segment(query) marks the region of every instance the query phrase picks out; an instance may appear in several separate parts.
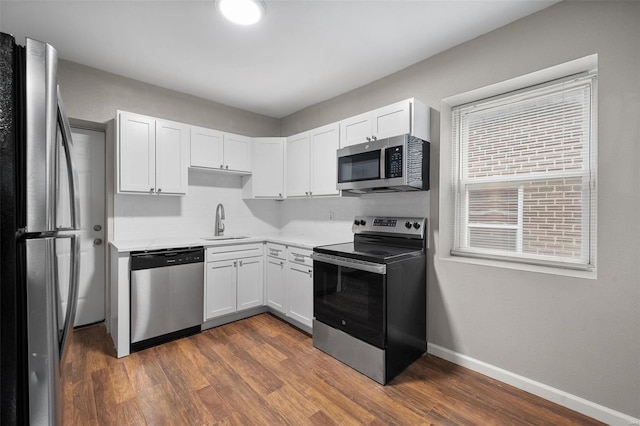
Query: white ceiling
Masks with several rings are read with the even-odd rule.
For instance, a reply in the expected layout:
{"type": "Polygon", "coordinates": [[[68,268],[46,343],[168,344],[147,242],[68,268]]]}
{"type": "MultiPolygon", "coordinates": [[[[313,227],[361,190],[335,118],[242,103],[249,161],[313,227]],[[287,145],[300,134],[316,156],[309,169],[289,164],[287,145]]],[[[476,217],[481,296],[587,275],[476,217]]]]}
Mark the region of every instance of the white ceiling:
{"type": "Polygon", "coordinates": [[[50,42],[62,58],[149,83],[272,117],[279,118],[379,79],[440,52],[556,3],[559,0],[411,0],[266,0],[267,12],[265,19],[254,27],[243,27],[227,22],[218,14],[214,0],[58,1],[0,0],[0,30],[14,34],[21,45],[26,36],[50,42]]]}

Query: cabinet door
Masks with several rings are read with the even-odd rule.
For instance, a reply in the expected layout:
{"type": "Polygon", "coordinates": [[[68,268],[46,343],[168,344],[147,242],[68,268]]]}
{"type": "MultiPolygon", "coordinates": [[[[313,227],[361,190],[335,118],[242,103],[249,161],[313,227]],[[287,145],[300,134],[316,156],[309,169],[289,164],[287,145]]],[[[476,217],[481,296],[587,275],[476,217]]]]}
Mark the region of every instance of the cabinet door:
{"type": "Polygon", "coordinates": [[[266,198],[282,198],[284,193],[284,138],[254,138],[253,145],[253,162],[252,173],[253,197],[266,198]]]}
{"type": "Polygon", "coordinates": [[[338,195],[337,184],[337,156],[336,152],[339,146],[339,123],[334,123],[329,125],[315,129],[310,132],[310,154],[311,166],[310,189],[310,195],[338,195]]]}
{"type": "Polygon", "coordinates": [[[285,264],[284,260],[271,257],[267,257],[266,272],[266,301],[267,305],[284,314],[286,313],[285,304],[285,264]]]}
{"type": "Polygon", "coordinates": [[[356,116],[345,119],[340,122],[340,146],[341,148],[355,144],[367,142],[367,137],[371,138],[373,134],[372,126],[371,113],[367,112],[356,116]]]}
{"type": "Polygon", "coordinates": [[[411,133],[411,103],[408,99],[400,102],[377,109],[372,112],[373,134],[379,139],[411,133]]]}
{"type": "Polygon", "coordinates": [[[312,327],[313,309],[313,287],[312,268],[307,266],[290,263],[287,275],[286,298],[287,296],[287,316],[292,318],[309,327],[312,327]]]}
{"type": "Polygon", "coordinates": [[[155,145],[156,135],[155,118],[124,112],[120,112],[118,116],[119,131],[118,146],[119,184],[118,192],[132,192],[147,193],[155,191],[156,185],[155,177],[156,151],[155,145]]]}
{"type": "Polygon", "coordinates": [[[301,134],[295,135],[287,138],[286,147],[285,189],[286,197],[293,197],[308,196],[309,188],[309,179],[310,173],[309,168],[310,164],[309,155],[309,134],[306,132],[301,134]]]}
{"type": "Polygon", "coordinates": [[[252,258],[246,258],[238,260],[237,289],[237,307],[238,311],[258,306],[264,305],[264,285],[263,281],[264,269],[263,257],[254,257],[252,258]]]}
{"type": "Polygon", "coordinates": [[[156,120],[156,190],[158,194],[164,193],[169,194],[186,194],[188,189],[189,144],[189,128],[184,124],[161,120],[156,120]]]}
{"type": "Polygon", "coordinates": [[[220,169],[223,164],[223,133],[216,130],[191,126],[191,140],[190,165],[193,167],[199,167],[220,169]]]}
{"type": "Polygon", "coordinates": [[[223,156],[224,160],[224,168],[230,170],[251,172],[251,161],[252,139],[249,137],[228,133],[224,133],[224,152],[223,156]]]}
{"type": "Polygon", "coordinates": [[[236,290],[237,260],[226,260],[224,261],[208,262],[206,265],[205,308],[205,321],[216,317],[235,312],[236,310],[236,290]]]}

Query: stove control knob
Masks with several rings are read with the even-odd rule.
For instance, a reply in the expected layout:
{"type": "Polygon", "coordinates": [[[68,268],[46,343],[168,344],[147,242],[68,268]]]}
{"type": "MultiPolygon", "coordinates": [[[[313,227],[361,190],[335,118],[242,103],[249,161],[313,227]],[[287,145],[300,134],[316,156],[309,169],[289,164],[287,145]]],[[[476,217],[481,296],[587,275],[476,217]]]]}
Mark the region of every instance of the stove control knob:
{"type": "Polygon", "coordinates": [[[412,225],[411,222],[407,221],[405,224],[405,227],[408,229],[410,229],[412,225]]]}
{"type": "Polygon", "coordinates": [[[360,220],[355,220],[354,223],[354,225],[359,226],[361,224],[360,220]]]}
{"type": "Polygon", "coordinates": [[[363,227],[364,226],[366,225],[366,221],[365,220],[361,220],[360,223],[363,227]]]}
{"type": "Polygon", "coordinates": [[[413,226],[415,229],[419,229],[421,225],[419,222],[415,222],[414,221],[413,226]]]}

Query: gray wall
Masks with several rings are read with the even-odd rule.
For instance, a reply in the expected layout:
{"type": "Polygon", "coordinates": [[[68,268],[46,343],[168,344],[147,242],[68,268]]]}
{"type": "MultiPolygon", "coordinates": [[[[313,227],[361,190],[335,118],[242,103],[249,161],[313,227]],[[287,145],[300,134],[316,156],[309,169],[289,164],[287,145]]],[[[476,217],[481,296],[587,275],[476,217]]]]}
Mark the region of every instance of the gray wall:
{"type": "Polygon", "coordinates": [[[439,113],[432,112],[432,181],[431,202],[432,235],[428,279],[428,338],[430,342],[635,417],[640,417],[640,189],[640,128],[640,2],[563,2],[447,51],[360,89],[308,108],[282,119],[282,135],[289,135],[402,99],[415,96],[438,111],[441,99],[592,54],[598,54],[599,72],[598,144],[599,148],[598,229],[598,278],[594,280],[476,265],[441,260],[438,245],[439,216],[450,214],[439,210],[439,160],[440,143],[439,113]]]}
{"type": "Polygon", "coordinates": [[[120,76],[65,60],[60,60],[58,70],[59,81],[68,116],[80,120],[102,123],[115,119],[117,109],[129,111],[175,121],[251,136],[280,136],[280,122],[276,119],[260,115],[145,83],[120,76]]]}

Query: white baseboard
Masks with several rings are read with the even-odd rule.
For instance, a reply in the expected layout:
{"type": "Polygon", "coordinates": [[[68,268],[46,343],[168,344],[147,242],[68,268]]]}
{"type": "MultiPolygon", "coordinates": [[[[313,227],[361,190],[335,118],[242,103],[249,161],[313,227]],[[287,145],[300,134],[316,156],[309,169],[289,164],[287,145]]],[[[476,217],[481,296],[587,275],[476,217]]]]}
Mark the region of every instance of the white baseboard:
{"type": "Polygon", "coordinates": [[[495,379],[585,415],[610,425],[621,426],[640,426],[640,419],[633,417],[544,384],[473,358],[450,350],[432,343],[427,343],[427,349],[428,353],[495,379]]]}

